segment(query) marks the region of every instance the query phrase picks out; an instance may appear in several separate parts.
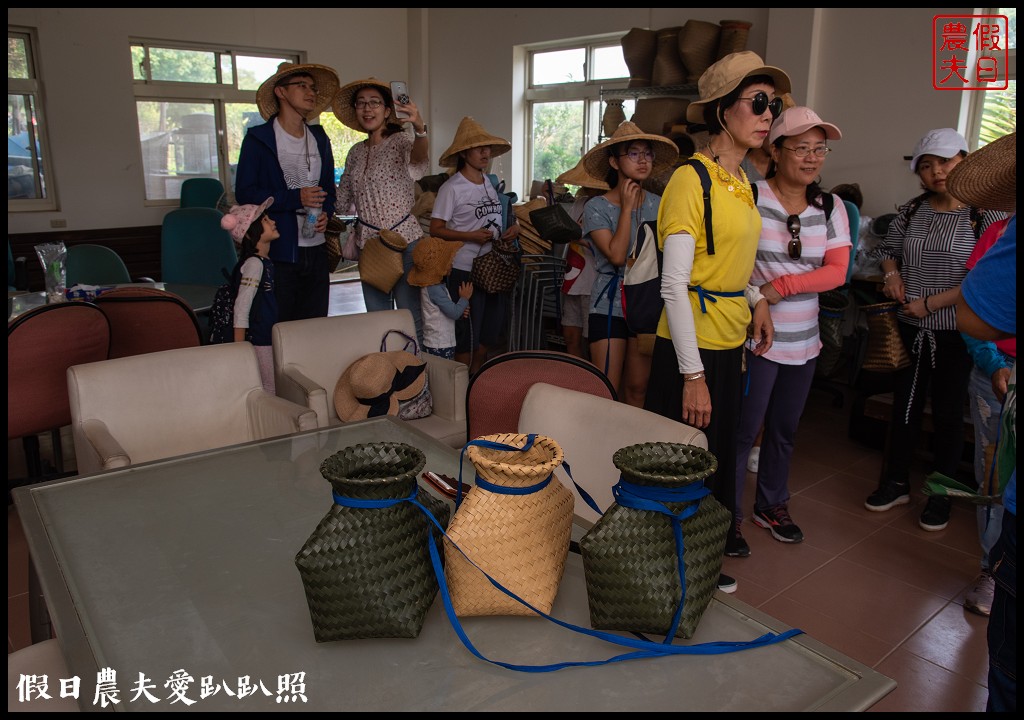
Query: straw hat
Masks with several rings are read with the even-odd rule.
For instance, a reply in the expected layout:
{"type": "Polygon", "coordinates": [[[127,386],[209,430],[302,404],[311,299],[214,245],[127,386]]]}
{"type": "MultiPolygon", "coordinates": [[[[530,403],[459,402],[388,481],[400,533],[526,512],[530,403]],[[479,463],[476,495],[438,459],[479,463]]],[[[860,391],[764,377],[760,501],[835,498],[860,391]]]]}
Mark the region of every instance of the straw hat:
{"type": "Polygon", "coordinates": [[[269,197],[259,205],[249,204],[232,206],[228,212],[223,215],[220,221],[221,227],[228,231],[235,243],[240,245],[246,233],[254,220],[260,216],[273,202],[273,197],[269,197]]]}
{"type": "Polygon", "coordinates": [[[279,82],[292,75],[305,74],[312,76],[317,89],[316,106],[306,119],[317,116],[329,107],[337,92],[340,83],[336,72],[330,67],[317,64],[295,64],[284,62],[278,66],[278,71],[259,86],[256,100],[259,111],[264,120],[268,120],[279,111],[279,103],[274,91],[279,82]]]}
{"type": "Polygon", "coordinates": [[[1015,131],[967,155],[950,173],[947,179],[947,190],[959,200],[973,207],[1013,213],[1016,211],[1015,189],[1016,155],[1016,133],[1015,131]]]}
{"type": "Polygon", "coordinates": [[[637,140],[645,140],[650,142],[655,156],[651,175],[660,172],[673,164],[678,156],[678,149],[672,141],[663,136],[644,132],[633,122],[628,121],[621,124],[610,138],[590,149],[584,156],[581,162],[587,173],[594,177],[606,177],[609,166],[608,161],[609,152],[612,146],[637,140]]]}
{"type": "Polygon", "coordinates": [[[610,189],[607,183],[590,175],[583,166],[581,159],[575,166],[559,175],[556,179],[556,183],[575,185],[581,187],[606,191],[610,189]]]}
{"type": "Polygon", "coordinates": [[[703,122],[703,112],[706,105],[727,95],[740,85],[745,78],[757,75],[766,75],[772,78],[776,94],[791,92],[791,82],[787,74],[779,68],[765,65],[760,56],[750,50],[728,54],[710,66],[701,76],[698,82],[699,100],[692,101],[687,109],[687,121],[694,123],[703,122]]]}
{"type": "Polygon", "coordinates": [[[416,287],[424,287],[439,284],[450,272],[456,252],[462,247],[463,243],[459,241],[447,241],[430,235],[420,238],[413,250],[414,267],[410,269],[408,276],[408,285],[416,287]]]}
{"type": "Polygon", "coordinates": [[[511,151],[511,144],[507,140],[491,135],[473,118],[467,116],[462,119],[458,128],[451,146],[440,156],[439,166],[453,168],[457,166],[457,156],[459,152],[482,146],[491,146],[492,150],[491,157],[496,157],[511,151]]]}
{"type": "Polygon", "coordinates": [[[363,88],[373,88],[380,91],[387,106],[392,108],[393,104],[389,85],[383,81],[370,76],[370,78],[350,82],[337,91],[332,108],[335,115],[343,124],[352,129],[363,132],[363,128],[357,118],[355,109],[353,105],[355,95],[363,88]]]}
{"type": "Polygon", "coordinates": [[[397,415],[400,401],[412,399],[422,392],[427,380],[425,361],[406,351],[373,352],[360,358],[348,366],[339,379],[334,392],[335,407],[341,421],[350,421],[386,415],[397,415]]]}

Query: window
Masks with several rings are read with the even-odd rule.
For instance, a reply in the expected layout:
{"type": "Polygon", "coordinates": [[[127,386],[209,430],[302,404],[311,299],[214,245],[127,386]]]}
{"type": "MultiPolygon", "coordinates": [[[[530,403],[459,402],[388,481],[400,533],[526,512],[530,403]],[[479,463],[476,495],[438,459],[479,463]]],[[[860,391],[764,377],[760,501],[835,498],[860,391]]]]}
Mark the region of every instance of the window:
{"type": "Polygon", "coordinates": [[[9,28],[8,37],[8,212],[54,210],[58,208],[53,183],[48,181],[53,175],[45,121],[43,90],[35,55],[37,41],[34,32],[28,29],[9,28]]]}
{"type": "MultiPolygon", "coordinates": [[[[147,205],[172,205],[178,202],[182,182],[191,177],[211,177],[220,179],[233,199],[235,175],[242,140],[248,127],[264,123],[256,104],[256,92],[263,81],[274,74],[281,62],[304,62],[297,52],[202,47],[162,41],[134,40],[130,47],[147,205]]],[[[328,111],[319,118],[332,142],[337,177],[349,147],[363,137],[344,126],[328,111]]]]}
{"type": "Polygon", "coordinates": [[[966,92],[963,106],[966,119],[966,136],[972,149],[976,149],[1015,130],[1016,124],[1016,8],[985,8],[978,14],[995,15],[1005,15],[1008,19],[1008,34],[1007,43],[1009,51],[1008,73],[1009,85],[1006,90],[989,90],[981,92],[966,92]]]}
{"type": "MultiPolygon", "coordinates": [[[[536,48],[528,53],[528,79],[526,95],[528,136],[527,167],[533,180],[553,179],[576,164],[585,151],[597,143],[600,130],[600,88],[623,88],[627,86],[629,72],[624,60],[618,36],[570,46],[536,48]]],[[[627,117],[631,116],[635,101],[627,100],[624,107],[627,117]]]]}

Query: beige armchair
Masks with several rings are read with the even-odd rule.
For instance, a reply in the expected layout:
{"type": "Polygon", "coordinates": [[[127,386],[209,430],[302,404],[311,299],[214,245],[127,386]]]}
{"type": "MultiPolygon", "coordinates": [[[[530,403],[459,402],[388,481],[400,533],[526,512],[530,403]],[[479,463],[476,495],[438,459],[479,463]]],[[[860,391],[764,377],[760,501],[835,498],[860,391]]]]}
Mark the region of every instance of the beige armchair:
{"type": "MultiPolygon", "coordinates": [[[[543,383],[536,383],[527,392],[521,411],[518,428],[519,433],[534,433],[552,438],[561,446],[576,483],[592,497],[603,512],[613,503],[612,487],[618,482],[620,473],[612,461],[614,453],[622,447],[645,442],[672,442],[692,445],[707,449],[707,438],[701,430],[645,410],[603,397],[543,383]]],[[[595,523],[599,517],[581,498],[560,468],[557,473],[576,496],[575,514],[595,523]]]]}
{"type": "MultiPolygon", "coordinates": [[[[341,424],[334,405],[334,390],[340,376],[351,363],[369,353],[380,351],[382,338],[389,330],[399,330],[411,337],[416,337],[412,315],[408,310],[401,309],[281,322],[273,326],[273,341],[276,391],[279,396],[315,410],[320,427],[341,424]]],[[[466,394],[468,383],[468,369],[464,364],[423,353],[427,366],[428,380],[433,400],[433,412],[430,416],[410,421],[410,425],[453,447],[460,448],[466,443],[466,394]]],[[[393,334],[389,341],[388,350],[402,349],[393,334]]]]}
{"type": "Polygon", "coordinates": [[[72,366],[67,373],[74,445],[80,475],[88,473],[317,428],[315,412],[263,391],[255,350],[248,342],[241,342],[162,351],[72,366]]]}

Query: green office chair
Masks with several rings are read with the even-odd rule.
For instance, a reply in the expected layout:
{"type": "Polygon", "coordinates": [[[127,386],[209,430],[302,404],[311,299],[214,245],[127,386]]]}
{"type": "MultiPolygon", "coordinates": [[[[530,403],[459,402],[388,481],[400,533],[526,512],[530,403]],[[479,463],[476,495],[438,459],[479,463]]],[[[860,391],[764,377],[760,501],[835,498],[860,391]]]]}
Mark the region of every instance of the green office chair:
{"type": "Polygon", "coordinates": [[[852,245],[850,252],[850,260],[845,283],[846,287],[850,284],[854,267],[859,238],[860,220],[860,211],[856,204],[848,200],[843,200],[849,220],[850,234],[852,245]]]}
{"type": "Polygon", "coordinates": [[[72,244],[67,247],[67,287],[73,287],[78,284],[91,285],[111,285],[131,283],[132,279],[127,266],[117,252],[108,247],[94,244],[72,244]]]}
{"type": "Polygon", "coordinates": [[[229,276],[238,260],[236,247],[229,233],[221,227],[220,222],[223,214],[216,209],[203,207],[191,207],[172,210],[165,215],[162,226],[161,243],[161,280],[166,283],[218,286],[225,282],[225,277],[229,276]]]}
{"type": "Polygon", "coordinates": [[[218,208],[218,204],[225,190],[221,181],[215,178],[203,177],[199,178],[189,178],[182,183],[180,191],[180,208],[195,207],[218,208]]]}

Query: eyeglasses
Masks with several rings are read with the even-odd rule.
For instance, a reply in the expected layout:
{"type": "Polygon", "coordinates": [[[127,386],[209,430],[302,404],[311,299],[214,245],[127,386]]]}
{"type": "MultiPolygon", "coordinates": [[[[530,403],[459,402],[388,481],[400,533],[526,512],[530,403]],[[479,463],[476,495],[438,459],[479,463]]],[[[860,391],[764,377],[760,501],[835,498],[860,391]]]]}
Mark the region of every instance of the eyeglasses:
{"type": "Polygon", "coordinates": [[[831,148],[826,146],[817,146],[813,148],[802,146],[795,148],[791,148],[781,144],[781,147],[794,153],[797,158],[804,158],[811,154],[819,158],[824,158],[831,150],[831,148]]]}
{"type": "Polygon", "coordinates": [[[777,118],[780,114],[783,108],[783,102],[781,98],[775,98],[770,101],[767,94],[763,91],[759,91],[752,97],[740,97],[736,100],[743,101],[750,101],[753,114],[759,116],[763,114],[766,110],[770,110],[773,118],[777,118]]]}
{"type": "Polygon", "coordinates": [[[629,157],[630,160],[636,163],[640,162],[642,160],[653,161],[654,157],[654,152],[649,150],[631,150],[626,153],[622,153],[619,157],[629,157]]]}
{"type": "Polygon", "coordinates": [[[789,243],[788,248],[789,257],[794,260],[800,260],[802,252],[802,244],[800,238],[801,224],[799,216],[794,214],[787,217],[787,228],[792,238],[789,243]]]}
{"type": "Polygon", "coordinates": [[[385,104],[382,100],[376,99],[372,99],[370,100],[358,100],[353,103],[354,108],[360,110],[368,108],[372,110],[378,109],[385,104]]]}
{"type": "Polygon", "coordinates": [[[318,94],[318,87],[309,83],[305,81],[298,81],[294,82],[282,83],[279,87],[284,87],[295,86],[299,87],[303,91],[310,91],[314,93],[314,94],[318,94]]]}

